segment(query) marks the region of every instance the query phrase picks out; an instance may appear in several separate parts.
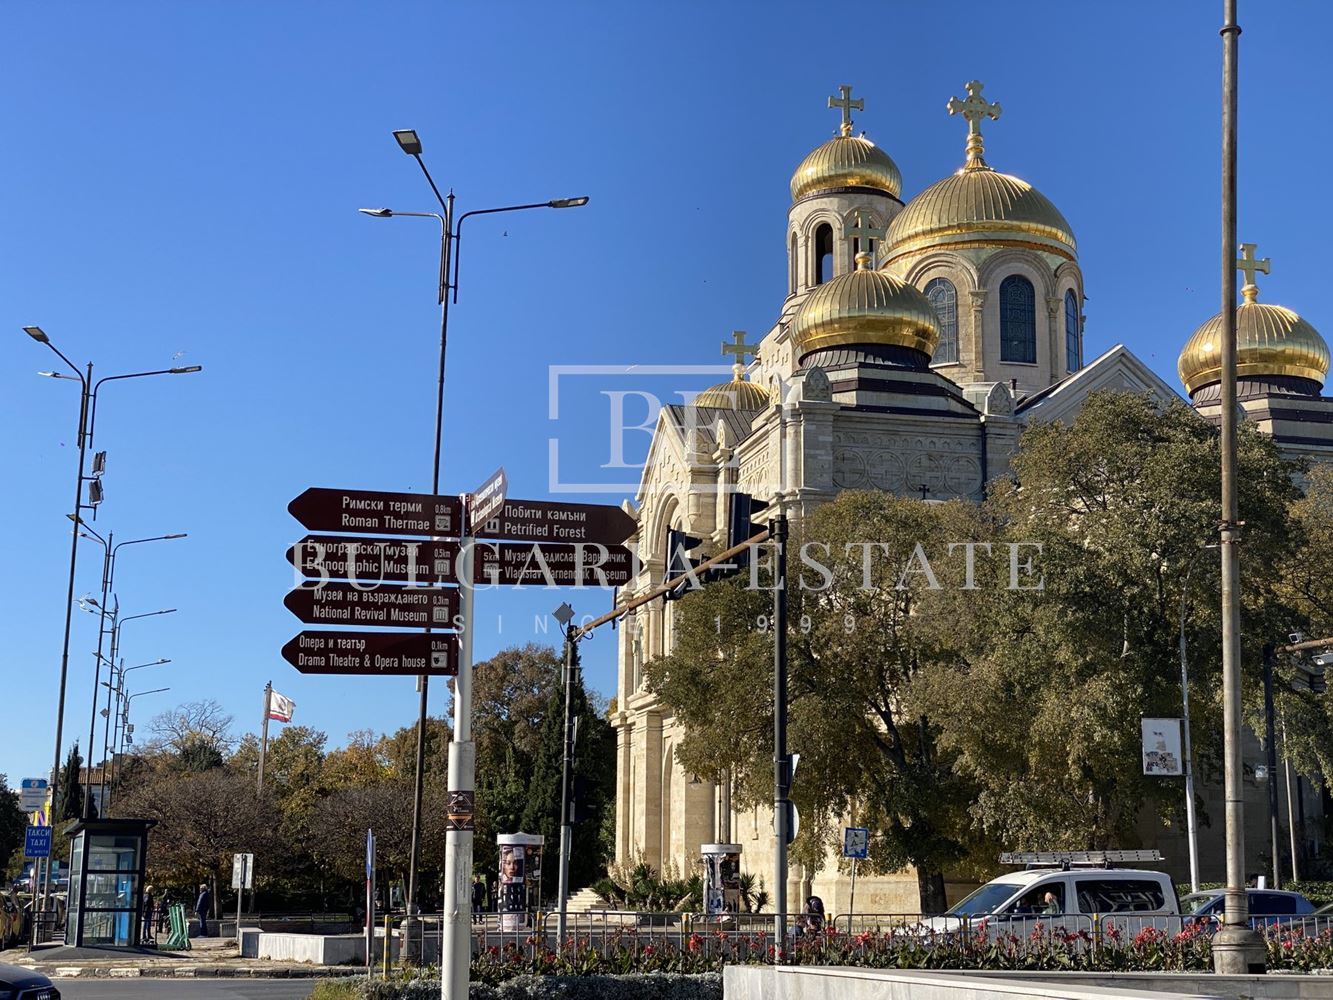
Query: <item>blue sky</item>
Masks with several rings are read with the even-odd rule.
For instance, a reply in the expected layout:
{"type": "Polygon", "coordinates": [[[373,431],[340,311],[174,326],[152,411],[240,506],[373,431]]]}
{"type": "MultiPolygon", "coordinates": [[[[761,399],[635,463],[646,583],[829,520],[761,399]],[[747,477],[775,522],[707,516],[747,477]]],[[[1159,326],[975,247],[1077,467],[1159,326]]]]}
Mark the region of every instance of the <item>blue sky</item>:
{"type": "MultiPolygon", "coordinates": [[[[589,207],[469,222],[459,304],[451,317],[444,470],[446,491],[468,490],[503,463],[515,498],[548,496],[548,440],[555,435],[574,472],[607,475],[606,402],[595,385],[563,395],[559,424],[547,418],[550,365],[713,365],[730,329],[766,330],[782,304],[788,176],[800,159],[837,127],[824,98],[849,82],[868,103],[856,122],[899,163],[908,196],[962,164],[965,127],[943,105],[976,77],[1005,115],[986,129],[988,162],[1034,183],[1062,209],[1077,233],[1088,295],[1087,356],[1123,341],[1170,381],[1182,341],[1218,308],[1219,4],[1089,4],[889,3],[845,9],[798,4],[355,4],[327,2],[7,3],[0,10],[8,70],[0,113],[0,368],[7,568],[0,586],[0,693],[6,710],[0,769],[12,778],[45,774],[51,760],[74,464],[75,384],[35,377],[57,359],[19,331],[39,323],[74,361],[94,360],[99,375],[184,364],[204,364],[204,374],[112,384],[101,399],[96,446],[110,453],[98,529],[125,539],[185,530],[189,539],[123,549],[116,585],[125,614],[177,606],[179,613],[125,626],[127,664],[169,656],[175,663],[135,673],[138,688],[172,686],[135,706],[137,723],[176,702],[214,697],[253,730],[267,679],[297,702],[296,721],[326,730],[335,744],[356,728],[393,729],[415,718],[412,681],[300,676],[278,654],[300,625],[280,604],[293,580],[282,553],[302,533],[285,504],[309,485],[421,491],[429,484],[436,344],[435,235],[428,220],[368,220],[357,206],[430,211],[430,191],[389,130],[418,128],[437,181],[456,190],[460,210],[586,194],[589,207]]],[[[1262,293],[1323,326],[1326,129],[1309,107],[1325,87],[1322,49],[1333,15],[1325,4],[1243,5],[1240,235],[1275,261],[1262,293]]],[[[532,617],[569,598],[580,611],[603,611],[606,594],[489,594],[479,607],[478,655],[533,637],[532,617]]],[[[66,739],[86,740],[96,619],[76,614],[66,739]]],[[[590,683],[609,694],[615,685],[610,633],[584,648],[590,683]]],[[[94,545],[83,549],[77,591],[96,591],[100,568],[94,545]]],[[[677,384],[695,390],[720,379],[700,374],[677,384]]],[[[618,503],[624,493],[560,497],[618,503]]]]}

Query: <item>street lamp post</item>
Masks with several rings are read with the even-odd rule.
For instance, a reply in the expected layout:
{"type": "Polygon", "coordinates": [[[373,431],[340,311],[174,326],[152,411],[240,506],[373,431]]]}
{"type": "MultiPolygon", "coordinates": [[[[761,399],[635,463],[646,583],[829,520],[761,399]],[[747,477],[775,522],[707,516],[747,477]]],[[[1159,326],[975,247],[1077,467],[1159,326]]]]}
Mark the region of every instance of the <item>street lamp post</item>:
{"type": "Polygon", "coordinates": [[[113,710],[111,700],[111,691],[108,695],[107,715],[104,733],[103,767],[101,781],[104,788],[103,795],[104,805],[109,805],[111,798],[111,787],[107,779],[107,769],[108,751],[116,746],[113,738],[108,744],[108,730],[114,726],[113,719],[118,719],[125,671],[123,657],[120,656],[123,626],[130,621],[173,613],[177,610],[173,608],[122,617],[118,615],[112,632],[109,666],[114,670],[120,665],[115,692],[115,705],[113,710]]]}
{"type": "MultiPolygon", "coordinates": [[[[22,329],[34,340],[49,347],[72,372],[73,376],[57,372],[42,372],[47,377],[78,380],[81,388],[77,438],[79,451],[73,512],[76,519],[83,508],[83,485],[85,481],[86,453],[92,442],[95,411],[98,391],[105,382],[156,375],[194,373],[202,370],[201,366],[190,366],[105,377],[93,383],[93,364],[89,361],[82,372],[51,340],[39,326],[27,326],[22,329]]],[[[52,771],[50,786],[53,805],[58,797],[63,729],[63,719],[67,687],[69,653],[79,533],[77,525],[72,532],[65,618],[63,637],[52,771]]],[[[45,911],[49,897],[49,864],[44,882],[40,910],[45,911]]]]}
{"type": "Polygon", "coordinates": [[[105,812],[104,817],[109,816],[113,784],[108,778],[108,761],[112,761],[110,778],[114,779],[114,759],[120,734],[121,712],[120,700],[125,691],[125,675],[132,670],[151,666],[164,665],[173,662],[169,657],[156,660],[126,668],[122,659],[118,668],[112,663],[108,663],[111,680],[101,683],[108,689],[107,707],[104,711],[104,740],[103,763],[99,777],[99,785],[102,789],[102,805],[105,812]],[[112,708],[112,698],[115,694],[115,709],[112,708]]]}
{"type": "MultiPolygon", "coordinates": [[[[95,654],[95,672],[90,720],[88,766],[91,780],[92,756],[95,740],[95,727],[99,691],[103,644],[106,633],[106,619],[110,613],[113,617],[113,632],[119,612],[118,600],[113,612],[108,608],[108,597],[113,587],[117,553],[124,546],[163,540],[172,540],[186,537],[185,533],[179,533],[136,539],[114,543],[114,533],[110,531],[105,539],[94,529],[78,518],[84,532],[84,536],[101,544],[104,552],[101,601],[98,606],[100,615],[97,650],[95,654]]],[[[85,786],[84,819],[92,818],[93,800],[92,790],[93,784],[90,779],[85,786]]],[[[104,755],[99,783],[104,807],[106,803],[105,777],[107,768],[106,759],[106,745],[104,739],[104,755]]],[[[108,717],[110,712],[111,691],[108,687],[107,705],[108,717]]],[[[114,648],[110,660],[113,670],[116,660],[114,648]]]]}
{"type": "Polygon", "coordinates": [[[576,630],[571,624],[575,613],[568,603],[563,603],[553,613],[565,634],[563,666],[564,706],[562,756],[560,832],[558,867],[558,907],[557,950],[564,951],[567,929],[567,906],[569,886],[569,870],[572,834],[572,810],[570,800],[570,786],[574,747],[572,712],[572,687],[576,665],[576,630]]]}
{"type": "MultiPolygon", "coordinates": [[[[580,207],[588,202],[587,196],[465,212],[455,223],[453,192],[442,196],[422,157],[422,143],[415,130],[405,129],[392,132],[402,151],[416,160],[442,212],[401,212],[386,208],[358,210],[374,218],[406,217],[435,219],[440,225],[440,252],[437,293],[440,310],[440,337],[432,482],[432,496],[440,493],[444,388],[446,367],[449,303],[457,300],[458,266],[456,248],[461,246],[462,222],[474,215],[504,213],[531,209],[580,207]]],[[[445,941],[442,959],[442,994],[466,1000],[468,962],[466,951],[471,924],[459,930],[454,926],[458,919],[470,920],[470,894],[455,886],[459,871],[470,884],[472,835],[471,814],[457,824],[465,829],[447,831],[445,917],[455,938],[461,937],[461,941],[445,941]],[[454,984],[450,971],[462,978],[454,984]]],[[[425,735],[428,718],[428,676],[419,677],[419,709],[407,904],[408,922],[404,936],[404,957],[410,960],[416,956],[411,925],[418,910],[418,874],[422,829],[425,735]]],[[[471,744],[471,656],[463,655],[455,682],[454,725],[450,749],[450,799],[457,792],[474,792],[475,764],[471,744]]]]}
{"type": "Polygon", "coordinates": [[[127,729],[130,710],[134,698],[152,694],[165,692],[171,690],[170,686],[126,695],[123,716],[124,725],[121,729],[121,747],[113,751],[118,754],[123,752],[124,740],[127,734],[127,729]]]}
{"type": "Polygon", "coordinates": [[[1191,891],[1197,893],[1199,889],[1197,830],[1192,753],[1186,625],[1187,604],[1191,574],[1199,555],[1206,550],[1213,550],[1219,547],[1217,543],[1208,543],[1197,548],[1190,556],[1184,576],[1181,595],[1179,643],[1181,676],[1184,771],[1189,859],[1190,863],[1191,891]]]}

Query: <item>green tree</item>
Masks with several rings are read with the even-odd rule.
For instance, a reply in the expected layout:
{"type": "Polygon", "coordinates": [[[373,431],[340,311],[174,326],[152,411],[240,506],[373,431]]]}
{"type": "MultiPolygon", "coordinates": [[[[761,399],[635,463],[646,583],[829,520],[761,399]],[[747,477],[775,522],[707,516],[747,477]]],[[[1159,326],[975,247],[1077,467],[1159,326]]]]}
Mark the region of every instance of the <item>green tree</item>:
{"type": "MultiPolygon", "coordinates": [[[[1184,812],[1177,785],[1143,777],[1140,764],[1140,717],[1180,715],[1178,641],[1184,572],[1202,545],[1216,539],[1218,443],[1215,429],[1182,404],[1159,409],[1138,394],[1111,393],[1091,395],[1073,423],[1036,425],[1025,432],[1012,465],[1013,481],[994,484],[986,509],[1006,541],[1040,564],[1041,591],[996,586],[946,591],[931,622],[937,642],[950,651],[914,681],[908,701],[938,727],[940,752],[979,790],[968,812],[980,829],[1009,849],[1133,847],[1144,807],[1168,823],[1184,812]]],[[[1276,572],[1290,545],[1287,508],[1295,496],[1290,473],[1270,439],[1244,427],[1239,440],[1241,510],[1245,519],[1243,612],[1250,695],[1256,695],[1260,643],[1288,615],[1274,596],[1276,572]]],[[[1220,628],[1215,560],[1197,558],[1187,607],[1194,745],[1204,773],[1218,757],[1220,628]]]]}
{"type": "Polygon", "coordinates": [[[27,817],[21,810],[18,794],[8,786],[7,774],[0,774],[0,874],[10,875],[17,871],[18,865],[12,864],[16,860],[21,863],[27,817]],[[19,856],[15,860],[16,852],[19,856]]]}
{"type": "Polygon", "coordinates": [[[76,742],[69,752],[65,763],[61,771],[57,796],[53,811],[57,824],[81,818],[83,814],[84,798],[84,787],[81,778],[84,763],[76,742]]]}
{"type": "MultiPolygon", "coordinates": [[[[576,732],[570,794],[574,797],[569,880],[571,890],[588,885],[602,875],[611,847],[604,837],[604,816],[611,807],[614,785],[614,732],[589,699],[583,684],[575,646],[570,691],[570,710],[576,732]]],[[[551,895],[557,889],[564,746],[565,691],[562,666],[550,691],[540,724],[521,823],[524,831],[545,836],[542,879],[544,892],[551,895]]]]}
{"type": "MultiPolygon", "coordinates": [[[[907,707],[904,700],[912,678],[947,654],[924,625],[941,585],[962,585],[966,567],[961,557],[947,561],[950,543],[975,539],[980,529],[975,508],[965,504],[932,505],[879,493],[849,491],[815,511],[796,527],[789,550],[789,748],[802,756],[791,794],[803,817],[792,855],[817,870],[848,816],[875,829],[871,870],[917,869],[923,909],[944,907],[944,869],[967,854],[965,809],[972,791],[936,753],[933,721],[907,707]],[[801,552],[813,563],[803,567],[801,552]]],[[[733,801],[741,807],[772,801],[772,600],[770,579],[759,572],[753,579],[736,578],[687,596],[677,607],[672,654],[648,664],[649,682],[686,730],[677,757],[686,770],[713,778],[729,772],[734,783],[733,801]]]]}

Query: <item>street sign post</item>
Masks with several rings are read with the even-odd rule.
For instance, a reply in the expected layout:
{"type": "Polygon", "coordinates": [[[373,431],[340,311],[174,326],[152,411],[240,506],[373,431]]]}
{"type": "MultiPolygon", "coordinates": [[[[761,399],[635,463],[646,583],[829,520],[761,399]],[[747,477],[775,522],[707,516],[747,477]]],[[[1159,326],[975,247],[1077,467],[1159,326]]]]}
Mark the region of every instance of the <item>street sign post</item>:
{"type": "Polygon", "coordinates": [[[25,829],[24,857],[31,859],[47,859],[51,856],[52,836],[52,826],[30,826],[25,829]]]}
{"type": "Polygon", "coordinates": [[[21,780],[19,792],[20,798],[20,806],[23,812],[34,812],[44,807],[48,790],[48,780],[41,778],[25,778],[21,780]]]}
{"type": "Polygon", "coordinates": [[[506,501],[500,509],[483,523],[479,522],[475,533],[478,537],[513,541],[593,542],[611,545],[622,543],[633,534],[637,526],[635,520],[620,507],[612,505],[578,504],[549,501],[513,501],[506,501]]]}
{"type": "Polygon", "coordinates": [[[241,940],[241,924],[243,895],[246,889],[253,889],[254,859],[253,853],[233,854],[232,888],[237,890],[237,909],[236,930],[237,942],[241,940]]]}
{"type": "Polygon", "coordinates": [[[851,859],[851,881],[848,904],[848,915],[854,913],[854,899],[858,860],[868,858],[869,828],[844,828],[843,856],[851,859]]]}
{"type": "Polygon", "coordinates": [[[543,542],[530,544],[496,544],[478,543],[475,549],[475,578],[478,585],[572,586],[577,587],[597,586],[620,587],[630,582],[638,569],[633,551],[625,546],[594,543],[556,543],[543,542]]]}
{"type": "Polygon", "coordinates": [[[505,503],[507,494],[507,476],[502,466],[486,480],[473,494],[469,505],[468,520],[473,534],[476,534],[478,528],[493,517],[505,503]]]}
{"type": "Polygon", "coordinates": [[[317,531],[446,537],[459,535],[462,527],[462,503],[456,496],[310,488],[289,503],[288,510],[306,529],[317,531]]]}
{"type": "Polygon", "coordinates": [[[325,674],[396,676],[451,676],[457,674],[459,647],[458,635],[454,633],[416,633],[331,631],[303,631],[283,647],[282,656],[304,674],[325,674]]]}
{"type": "Polygon", "coordinates": [[[285,606],[303,622],[311,624],[330,624],[397,627],[451,627],[459,609],[459,589],[412,587],[396,585],[379,585],[370,589],[342,583],[329,583],[313,588],[300,588],[290,591],[284,599],[285,606]]]}

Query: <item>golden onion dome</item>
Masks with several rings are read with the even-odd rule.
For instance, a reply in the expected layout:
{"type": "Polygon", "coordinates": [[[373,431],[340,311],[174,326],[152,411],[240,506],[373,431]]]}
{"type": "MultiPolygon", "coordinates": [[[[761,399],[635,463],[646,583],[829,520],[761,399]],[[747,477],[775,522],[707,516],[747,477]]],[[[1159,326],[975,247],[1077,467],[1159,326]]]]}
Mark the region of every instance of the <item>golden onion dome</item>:
{"type": "Polygon", "coordinates": [[[932,185],[913,198],[889,225],[885,240],[887,262],[902,256],[941,246],[1023,244],[1073,259],[1076,252],[1076,242],[1068,222],[1053,203],[1028,183],[1016,177],[998,172],[986,165],[970,163],[959,172],[932,185]]]}
{"type": "Polygon", "coordinates": [[[751,381],[744,380],[739,370],[731,380],[712,387],[698,394],[690,404],[695,407],[706,407],[744,412],[755,412],[763,409],[770,403],[770,394],[765,388],[751,381]]]}
{"type": "Polygon", "coordinates": [[[843,346],[892,346],[918,351],[930,357],[939,342],[938,317],[929,299],[913,286],[882,271],[870,269],[870,254],[863,252],[856,255],[856,269],[817,287],[807,295],[791,321],[790,334],[798,360],[815,350],[843,346]]]}
{"type": "MultiPolygon", "coordinates": [[[[1256,301],[1258,289],[1252,282],[1242,288],[1245,300],[1236,310],[1237,336],[1237,377],[1285,376],[1308,379],[1322,386],[1330,366],[1330,351],[1327,343],[1315,328],[1293,311],[1281,306],[1256,301]]],[[[1178,361],[1179,377],[1190,394],[1207,385],[1220,381],[1223,314],[1219,312],[1197,329],[1185,344],[1178,361]]]]}
{"type": "Polygon", "coordinates": [[[815,149],[805,157],[792,176],[790,187],[793,202],[812,195],[849,188],[872,189],[896,198],[901,194],[902,182],[900,170],[888,154],[863,136],[854,136],[845,131],[815,149]]]}
{"type": "Polygon", "coordinates": [[[942,246],[961,248],[972,246],[1017,245],[1052,252],[1073,260],[1077,247],[1070,225],[1053,203],[1024,180],[993,170],[985,161],[980,125],[982,118],[999,119],[1001,109],[998,103],[989,103],[980,96],[984,85],[975,80],[967,84],[967,100],[952,98],[946,106],[950,114],[961,114],[969,127],[965,166],[956,173],[935,183],[913,198],[891,223],[885,236],[886,264],[903,256],[942,246]]]}

